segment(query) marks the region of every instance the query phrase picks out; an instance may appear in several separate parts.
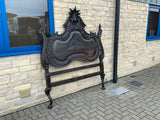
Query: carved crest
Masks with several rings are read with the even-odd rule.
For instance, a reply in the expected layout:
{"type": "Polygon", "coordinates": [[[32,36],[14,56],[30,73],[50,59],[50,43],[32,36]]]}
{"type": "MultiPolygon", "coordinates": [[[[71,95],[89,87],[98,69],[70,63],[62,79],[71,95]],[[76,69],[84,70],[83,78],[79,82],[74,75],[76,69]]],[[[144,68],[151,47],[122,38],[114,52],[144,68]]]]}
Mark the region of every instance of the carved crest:
{"type": "Polygon", "coordinates": [[[77,11],[75,6],[74,10],[70,9],[69,15],[69,19],[71,23],[75,24],[78,23],[78,18],[81,18],[79,17],[80,13],[78,9],[77,11]]]}
{"type": "Polygon", "coordinates": [[[85,31],[84,29],[86,25],[84,23],[80,16],[80,11],[76,9],[76,6],[74,9],[70,9],[69,14],[69,16],[66,21],[64,25],[65,30],[64,31],[63,33],[59,35],[58,32],[57,32],[49,37],[47,37],[42,33],[44,41],[42,55],[42,65],[51,63],[53,65],[58,67],[62,67],[67,65],[73,61],[76,60],[92,61],[99,57],[101,58],[101,61],[103,59],[104,55],[103,49],[101,41],[101,35],[102,31],[101,29],[101,25],[99,25],[99,29],[98,34],[90,32],[90,34],[85,31]]]}
{"type": "Polygon", "coordinates": [[[76,6],[73,10],[71,9],[70,8],[69,16],[64,25],[65,31],[70,30],[70,31],[73,30],[83,30],[86,25],[84,23],[80,16],[80,11],[78,10],[76,10],[76,6]]]}

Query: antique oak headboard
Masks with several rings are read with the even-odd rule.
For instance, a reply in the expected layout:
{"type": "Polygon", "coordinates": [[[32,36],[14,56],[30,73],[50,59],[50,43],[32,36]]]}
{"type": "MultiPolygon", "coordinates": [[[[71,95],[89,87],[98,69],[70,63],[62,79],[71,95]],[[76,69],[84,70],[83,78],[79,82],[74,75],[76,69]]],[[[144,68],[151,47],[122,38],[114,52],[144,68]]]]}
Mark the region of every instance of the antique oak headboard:
{"type": "Polygon", "coordinates": [[[81,19],[79,10],[76,10],[76,6],[74,9],[70,9],[69,16],[64,25],[65,31],[61,34],[59,36],[58,32],[48,37],[40,30],[40,35],[42,36],[43,40],[43,48],[41,56],[41,62],[42,66],[45,71],[46,87],[45,92],[47,96],[49,99],[50,103],[48,107],[50,110],[52,107],[52,99],[50,95],[51,87],[52,87],[68,83],[77,81],[83,79],[95,76],[100,75],[101,79],[102,87],[103,91],[105,89],[104,84],[104,75],[105,77],[103,64],[104,52],[103,47],[101,41],[101,33],[102,35],[101,25],[99,25],[99,30],[97,34],[92,32],[88,33],[84,30],[85,25],[82,19],[81,19]],[[95,72],[93,73],[80,76],[51,83],[51,76],[53,76],[84,69],[95,67],[96,67],[99,66],[100,68],[99,72],[95,72]],[[73,61],[77,60],[81,60],[90,62],[95,60],[95,59],[99,58],[99,63],[95,64],[68,69],[59,71],[51,72],[49,72],[49,65],[52,65],[56,67],[64,67],[71,63],[73,61]]]}

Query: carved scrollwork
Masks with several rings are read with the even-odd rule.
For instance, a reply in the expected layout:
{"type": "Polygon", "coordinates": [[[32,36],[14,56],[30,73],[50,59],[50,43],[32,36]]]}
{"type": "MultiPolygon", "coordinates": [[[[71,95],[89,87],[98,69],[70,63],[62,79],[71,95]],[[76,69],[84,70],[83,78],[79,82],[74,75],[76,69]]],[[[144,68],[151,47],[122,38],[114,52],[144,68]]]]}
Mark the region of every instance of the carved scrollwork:
{"type": "MultiPolygon", "coordinates": [[[[64,26],[65,29],[63,33],[59,35],[58,32],[57,32],[49,37],[46,37],[43,33],[43,42],[44,40],[43,48],[42,57],[43,55],[42,61],[46,61],[47,58],[48,63],[50,63],[55,66],[59,67],[63,67],[71,63],[72,61],[77,60],[92,61],[101,56],[101,58],[102,60],[104,55],[103,48],[101,42],[101,33],[102,35],[101,25],[99,25],[99,30],[97,34],[92,32],[90,32],[90,34],[86,32],[84,28],[86,26],[80,16],[80,11],[78,10],[76,10],[76,6],[73,10],[71,9],[70,8],[69,16],[66,21],[64,25],[64,26]]],[[[44,64],[45,64],[45,62],[41,62],[44,64]]]]}
{"type": "Polygon", "coordinates": [[[104,70],[103,62],[104,54],[103,47],[101,41],[101,33],[102,35],[101,25],[99,25],[99,29],[97,34],[92,32],[88,33],[85,30],[85,25],[83,21],[80,16],[80,11],[75,9],[77,8],[75,6],[74,10],[70,9],[69,16],[66,21],[64,25],[65,29],[63,33],[59,35],[57,31],[55,34],[54,34],[47,37],[47,36],[43,34],[44,33],[40,31],[41,36],[43,40],[43,48],[41,56],[41,60],[42,66],[45,70],[46,87],[45,92],[48,98],[50,103],[48,107],[50,110],[52,107],[52,102],[53,104],[52,98],[50,94],[51,88],[52,87],[64,84],[91,77],[98,75],[102,76],[101,77],[102,88],[103,90],[105,89],[104,82],[104,75],[105,77],[104,70]],[[63,80],[62,81],[54,82],[51,83],[51,76],[57,75],[74,71],[75,70],[80,70],[95,67],[96,67],[98,66],[100,67],[100,71],[85,75],[63,80]],[[78,67],[60,71],[53,72],[49,72],[49,65],[51,64],[58,67],[63,67],[69,64],[73,61],[75,60],[92,61],[98,58],[99,58],[99,63],[86,66],[78,67]]]}

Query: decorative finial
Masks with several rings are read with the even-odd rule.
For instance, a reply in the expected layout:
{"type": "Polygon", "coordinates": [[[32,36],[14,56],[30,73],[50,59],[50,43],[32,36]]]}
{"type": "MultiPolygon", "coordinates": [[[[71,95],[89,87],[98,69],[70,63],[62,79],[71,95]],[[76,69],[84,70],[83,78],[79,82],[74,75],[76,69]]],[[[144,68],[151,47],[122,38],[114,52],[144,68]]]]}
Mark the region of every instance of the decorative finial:
{"type": "Polygon", "coordinates": [[[73,23],[77,23],[79,21],[77,20],[80,15],[80,11],[76,9],[76,6],[73,10],[71,9],[70,8],[69,17],[71,22],[73,23]]]}

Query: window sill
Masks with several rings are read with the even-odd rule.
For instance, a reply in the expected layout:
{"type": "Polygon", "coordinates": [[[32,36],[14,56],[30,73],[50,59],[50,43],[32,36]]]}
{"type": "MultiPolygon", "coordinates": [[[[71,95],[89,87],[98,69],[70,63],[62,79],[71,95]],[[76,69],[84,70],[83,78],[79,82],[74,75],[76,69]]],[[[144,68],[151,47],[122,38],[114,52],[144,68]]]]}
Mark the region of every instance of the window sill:
{"type": "Polygon", "coordinates": [[[32,51],[26,51],[13,53],[0,53],[0,57],[7,57],[11,56],[24,55],[30,54],[41,53],[41,50],[34,50],[32,51]]]}
{"type": "Polygon", "coordinates": [[[160,37],[148,37],[147,36],[146,41],[149,41],[160,40],[160,37]]]}

